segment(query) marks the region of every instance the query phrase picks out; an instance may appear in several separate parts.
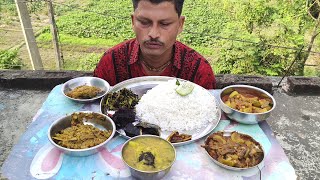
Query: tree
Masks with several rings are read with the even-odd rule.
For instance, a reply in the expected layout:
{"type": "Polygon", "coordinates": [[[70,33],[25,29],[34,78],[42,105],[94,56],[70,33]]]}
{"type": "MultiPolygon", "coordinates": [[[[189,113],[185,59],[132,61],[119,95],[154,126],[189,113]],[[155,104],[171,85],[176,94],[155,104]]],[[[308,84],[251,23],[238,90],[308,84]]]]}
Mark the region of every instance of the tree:
{"type": "MultiPolygon", "coordinates": [[[[254,1],[236,2],[224,1],[227,8],[223,11],[229,11],[230,21],[224,26],[223,35],[241,41],[220,40],[221,47],[220,54],[217,64],[217,73],[248,74],[259,74],[264,75],[279,76],[283,75],[295,57],[301,47],[305,45],[305,34],[312,28],[311,25],[312,20],[305,11],[306,3],[301,1],[283,1],[267,0],[265,1],[254,1]]],[[[303,75],[304,64],[308,54],[304,53],[300,55],[298,60],[289,73],[291,75],[303,75]]],[[[317,31],[317,27],[313,28],[317,31]]]]}
{"type": "Polygon", "coordinates": [[[309,43],[308,44],[307,49],[303,56],[299,59],[299,64],[298,62],[299,70],[298,75],[305,75],[303,74],[304,70],[304,66],[306,62],[309,57],[314,43],[316,38],[320,33],[320,0],[307,0],[306,5],[308,7],[307,10],[308,13],[313,20],[314,18],[315,23],[313,28],[309,43]]]}

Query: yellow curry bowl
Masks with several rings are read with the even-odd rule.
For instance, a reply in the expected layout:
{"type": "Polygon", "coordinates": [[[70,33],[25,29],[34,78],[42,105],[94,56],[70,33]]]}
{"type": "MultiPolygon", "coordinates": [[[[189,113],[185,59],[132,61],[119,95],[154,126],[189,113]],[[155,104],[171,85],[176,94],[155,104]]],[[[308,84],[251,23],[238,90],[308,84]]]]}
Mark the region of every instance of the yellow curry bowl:
{"type": "Polygon", "coordinates": [[[51,143],[57,148],[64,153],[71,156],[88,156],[98,152],[105,147],[108,142],[112,139],[115,134],[116,128],[114,123],[111,118],[103,114],[95,112],[89,111],[78,111],[60,118],[52,123],[48,131],[48,138],[51,143]]]}
{"type": "Polygon", "coordinates": [[[164,177],[170,170],[172,166],[176,159],[176,151],[173,145],[168,141],[157,136],[151,135],[140,135],[130,139],[126,141],[122,148],[121,155],[124,162],[129,168],[132,176],[138,179],[160,179],[164,177]]]}
{"type": "Polygon", "coordinates": [[[247,124],[256,124],[265,120],[269,117],[271,113],[276,107],[276,102],[273,96],[264,90],[253,86],[245,85],[231,85],[222,89],[220,93],[219,100],[220,106],[223,111],[229,118],[240,123],[247,124]]]}

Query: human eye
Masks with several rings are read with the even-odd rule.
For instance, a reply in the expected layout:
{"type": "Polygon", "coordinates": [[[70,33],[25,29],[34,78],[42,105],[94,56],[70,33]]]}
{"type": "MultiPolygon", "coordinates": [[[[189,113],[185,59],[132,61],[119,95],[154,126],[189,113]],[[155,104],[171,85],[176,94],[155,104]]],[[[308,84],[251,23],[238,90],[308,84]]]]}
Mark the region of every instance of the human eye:
{"type": "Polygon", "coordinates": [[[144,26],[146,26],[150,24],[150,21],[142,19],[138,19],[139,23],[143,25],[144,26]]]}
{"type": "Polygon", "coordinates": [[[160,22],[160,25],[164,27],[166,27],[172,24],[173,23],[167,22],[160,22]]]}

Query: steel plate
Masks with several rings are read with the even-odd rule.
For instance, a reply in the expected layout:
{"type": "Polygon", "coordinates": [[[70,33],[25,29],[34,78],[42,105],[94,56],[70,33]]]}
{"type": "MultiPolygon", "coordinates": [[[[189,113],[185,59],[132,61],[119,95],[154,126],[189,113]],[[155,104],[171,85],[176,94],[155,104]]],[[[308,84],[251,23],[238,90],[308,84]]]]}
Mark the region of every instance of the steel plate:
{"type": "MultiPolygon", "coordinates": [[[[262,161],[258,164],[254,166],[246,168],[241,168],[229,166],[219,162],[219,161],[210,156],[210,154],[205,150],[208,157],[215,163],[219,166],[226,169],[236,171],[241,171],[257,168],[260,170],[260,167],[259,166],[263,165],[265,157],[266,157],[265,151],[263,146],[251,136],[247,134],[243,133],[240,133],[246,135],[250,137],[258,143],[262,149],[263,153],[263,157],[262,161]]],[[[223,131],[223,136],[231,136],[231,132],[233,131],[230,131],[226,130],[228,131],[223,131]]],[[[206,138],[205,142],[206,142],[208,138],[210,135],[206,138]]]]}
{"type": "MultiPolygon", "coordinates": [[[[139,96],[140,97],[144,94],[149,90],[161,83],[167,82],[168,80],[172,79],[176,79],[175,77],[157,76],[145,76],[143,77],[133,78],[122,82],[117,84],[113,87],[111,89],[109,92],[110,93],[118,91],[121,89],[125,88],[129,89],[139,96]]],[[[177,143],[173,143],[174,146],[179,146],[191,143],[205,136],[211,132],[218,124],[221,118],[221,110],[219,106],[218,107],[218,102],[216,98],[215,99],[218,111],[217,112],[215,119],[219,119],[217,121],[212,123],[208,124],[209,125],[198,130],[178,132],[192,135],[192,139],[189,141],[177,143]]],[[[105,97],[107,96],[104,96],[101,101],[100,104],[100,111],[104,114],[110,114],[114,113],[112,111],[104,112],[103,104],[105,103],[105,97]]],[[[173,132],[170,131],[161,131],[161,137],[165,139],[173,132]]],[[[116,130],[119,134],[127,139],[130,139],[130,137],[126,136],[123,130],[116,130]]],[[[213,96],[208,90],[207,92],[212,96],[213,96]]],[[[194,85],[198,86],[202,88],[202,87],[196,84],[194,85]]]]}
{"type": "Polygon", "coordinates": [[[64,83],[61,90],[62,90],[63,95],[67,98],[74,101],[82,103],[87,103],[92,102],[100,98],[101,98],[107,94],[110,88],[110,86],[108,82],[100,78],[94,77],[78,77],[73,79],[72,79],[64,83]],[[96,96],[90,99],[80,99],[72,98],[66,95],[66,93],[79,86],[83,86],[82,85],[94,86],[101,89],[101,93],[100,91],[96,96]]]}

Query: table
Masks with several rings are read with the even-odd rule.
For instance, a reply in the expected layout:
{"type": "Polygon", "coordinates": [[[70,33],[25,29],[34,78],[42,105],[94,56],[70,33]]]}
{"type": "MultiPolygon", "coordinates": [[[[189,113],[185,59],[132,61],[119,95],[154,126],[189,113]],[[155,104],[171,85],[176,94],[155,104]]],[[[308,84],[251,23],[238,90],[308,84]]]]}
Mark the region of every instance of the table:
{"type": "MultiPolygon", "coordinates": [[[[127,140],[117,134],[99,153],[85,157],[72,157],[64,154],[51,145],[47,137],[47,131],[52,122],[67,114],[70,114],[76,111],[92,111],[99,112],[99,101],[88,104],[77,103],[64,97],[61,91],[62,85],[57,85],[50,93],[40,109],[34,117],[32,122],[17,144],[13,148],[10,154],[4,163],[2,169],[2,174],[9,179],[113,179],[132,179],[129,170],[122,161],[120,156],[122,144],[127,140]]],[[[269,125],[265,121],[259,124],[253,125],[246,125],[237,123],[229,120],[223,116],[217,127],[212,131],[215,132],[221,130],[233,130],[251,135],[263,146],[266,153],[265,160],[259,168],[239,172],[225,169],[218,166],[209,158],[205,151],[201,146],[204,142],[205,137],[191,144],[176,147],[177,158],[170,172],[163,179],[249,179],[296,179],[296,175],[294,170],[282,148],[273,135],[269,125]]],[[[210,90],[211,93],[217,97],[219,90],[210,90]]]]}

